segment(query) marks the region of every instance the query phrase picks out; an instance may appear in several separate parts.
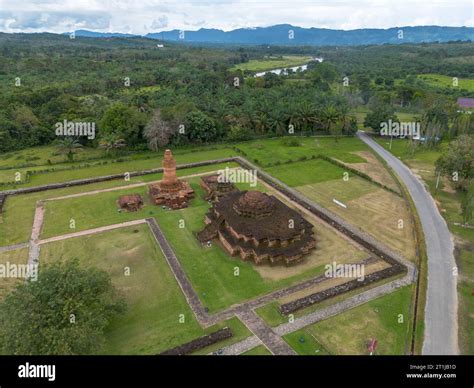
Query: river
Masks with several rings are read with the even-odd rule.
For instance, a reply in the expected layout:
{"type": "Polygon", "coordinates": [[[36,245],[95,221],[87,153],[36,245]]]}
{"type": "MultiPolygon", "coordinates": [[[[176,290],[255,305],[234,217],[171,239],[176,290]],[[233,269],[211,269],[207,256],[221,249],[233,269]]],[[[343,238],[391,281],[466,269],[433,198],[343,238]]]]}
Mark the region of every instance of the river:
{"type": "MultiPolygon", "coordinates": [[[[299,70],[299,71],[303,71],[307,70],[308,64],[303,64],[305,65],[301,65],[285,68],[280,68],[259,72],[258,72],[253,76],[256,77],[261,77],[265,75],[267,73],[273,73],[278,75],[283,74],[287,74],[287,69],[291,69],[295,72],[299,70]]],[[[323,58],[319,57],[315,57],[314,59],[313,57],[313,61],[323,62],[323,58]]]]}

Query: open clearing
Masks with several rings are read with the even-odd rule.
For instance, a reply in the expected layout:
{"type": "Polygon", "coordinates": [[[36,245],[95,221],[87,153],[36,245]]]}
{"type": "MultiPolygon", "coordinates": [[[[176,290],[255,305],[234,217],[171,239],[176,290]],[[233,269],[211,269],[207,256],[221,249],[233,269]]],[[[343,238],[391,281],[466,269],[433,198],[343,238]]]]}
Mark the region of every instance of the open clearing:
{"type": "MultiPolygon", "coordinates": [[[[46,266],[48,262],[78,258],[84,267],[94,267],[107,271],[111,276],[113,283],[125,299],[128,307],[126,312],[114,320],[106,332],[107,343],[104,353],[109,354],[156,354],[167,349],[189,341],[216,329],[216,327],[203,330],[196,321],[173,275],[146,225],[131,227],[88,236],[47,244],[42,247],[40,262],[40,266],[46,266]],[[184,323],[179,323],[180,314],[184,315],[184,323]],[[130,271],[127,277],[127,267],[130,271]]],[[[250,334],[244,327],[236,327],[241,339],[250,334]]],[[[226,325],[233,327],[241,325],[236,319],[226,325]]],[[[230,339],[235,341],[239,337],[230,339]]]]}
{"type": "Polygon", "coordinates": [[[375,354],[383,355],[398,354],[406,354],[409,329],[410,297],[411,287],[405,287],[395,292],[352,309],[330,318],[307,327],[301,331],[302,335],[314,337],[314,343],[309,343],[304,347],[296,342],[294,336],[299,336],[293,333],[284,337],[300,354],[315,354],[316,349],[325,350],[332,354],[351,355],[361,355],[368,354],[367,345],[371,338],[377,339],[378,345],[375,354]]]}

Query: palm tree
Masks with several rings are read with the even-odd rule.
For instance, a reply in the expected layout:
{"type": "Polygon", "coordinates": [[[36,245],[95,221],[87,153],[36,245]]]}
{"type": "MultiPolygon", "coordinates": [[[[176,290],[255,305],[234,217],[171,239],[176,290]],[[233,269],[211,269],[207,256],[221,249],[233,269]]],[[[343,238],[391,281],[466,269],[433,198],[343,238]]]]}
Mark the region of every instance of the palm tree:
{"type": "Polygon", "coordinates": [[[302,130],[307,131],[308,131],[309,126],[312,126],[317,120],[315,112],[315,108],[312,104],[305,101],[306,102],[303,102],[299,108],[298,113],[300,118],[299,119],[302,125],[302,130]]]}
{"type": "Polygon", "coordinates": [[[113,154],[117,153],[118,150],[126,146],[126,144],[125,140],[117,137],[113,135],[108,135],[110,136],[105,137],[99,142],[99,146],[107,151],[105,152],[108,153],[112,152],[113,154]]]}
{"type": "Polygon", "coordinates": [[[338,142],[338,135],[339,137],[341,130],[341,126],[337,125],[340,119],[340,113],[334,106],[330,105],[323,110],[323,119],[327,129],[329,133],[335,136],[335,141],[338,142]]]}
{"type": "Polygon", "coordinates": [[[72,162],[74,159],[74,155],[78,150],[82,149],[82,144],[80,144],[77,138],[69,137],[67,137],[58,141],[57,146],[58,150],[60,154],[65,155],[66,155],[68,161],[72,162]]]}

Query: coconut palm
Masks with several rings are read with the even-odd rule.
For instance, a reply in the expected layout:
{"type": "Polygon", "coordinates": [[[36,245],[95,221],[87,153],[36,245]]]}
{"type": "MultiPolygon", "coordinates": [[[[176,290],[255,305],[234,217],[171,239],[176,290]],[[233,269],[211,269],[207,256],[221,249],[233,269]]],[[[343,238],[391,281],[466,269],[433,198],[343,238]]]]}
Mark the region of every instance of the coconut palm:
{"type": "Polygon", "coordinates": [[[58,151],[60,154],[65,155],[68,161],[73,162],[75,153],[81,149],[82,149],[82,143],[81,145],[77,138],[69,137],[67,137],[63,139],[58,141],[57,145],[58,151]]]}

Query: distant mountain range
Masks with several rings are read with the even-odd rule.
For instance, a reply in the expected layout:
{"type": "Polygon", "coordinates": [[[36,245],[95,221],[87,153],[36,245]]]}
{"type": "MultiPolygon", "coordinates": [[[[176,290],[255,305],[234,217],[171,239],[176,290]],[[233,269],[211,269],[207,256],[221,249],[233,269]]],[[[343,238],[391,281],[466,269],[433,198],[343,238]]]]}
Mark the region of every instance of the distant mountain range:
{"type": "MultiPolygon", "coordinates": [[[[200,29],[196,31],[188,31],[174,30],[148,34],[144,37],[169,41],[196,43],[238,44],[306,45],[356,45],[413,43],[459,41],[474,41],[474,27],[449,27],[433,26],[399,27],[384,29],[375,29],[339,30],[316,28],[306,28],[298,27],[286,24],[267,27],[243,28],[227,31],[216,29],[200,29]]],[[[115,33],[103,33],[84,30],[76,30],[76,36],[107,38],[114,37],[133,37],[138,35],[115,33]]]]}

